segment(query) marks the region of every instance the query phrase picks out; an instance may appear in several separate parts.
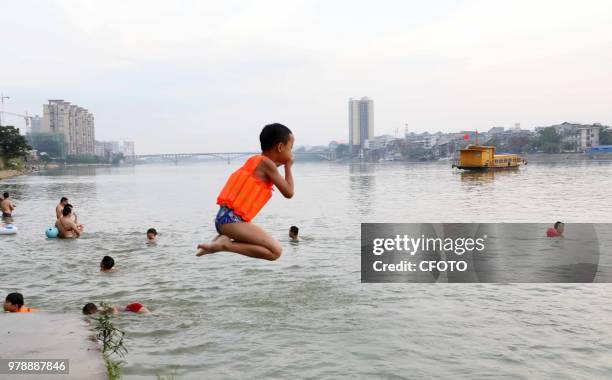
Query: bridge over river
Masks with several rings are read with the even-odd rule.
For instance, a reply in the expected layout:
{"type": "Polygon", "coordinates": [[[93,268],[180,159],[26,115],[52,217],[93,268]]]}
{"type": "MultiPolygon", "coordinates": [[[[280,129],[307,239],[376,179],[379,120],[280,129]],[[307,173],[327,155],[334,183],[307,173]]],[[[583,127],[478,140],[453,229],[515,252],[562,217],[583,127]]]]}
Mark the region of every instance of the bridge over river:
{"type": "MultiPolygon", "coordinates": [[[[163,159],[177,163],[180,161],[200,157],[211,157],[226,161],[228,164],[234,159],[247,157],[253,155],[259,154],[262,152],[205,152],[203,153],[177,153],[153,154],[135,155],[127,158],[129,161],[130,157],[134,161],[153,159],[163,159]]],[[[325,160],[330,161],[336,159],[335,151],[330,151],[328,152],[294,152],[293,154],[295,159],[299,160],[303,159],[308,160],[325,160]]]]}

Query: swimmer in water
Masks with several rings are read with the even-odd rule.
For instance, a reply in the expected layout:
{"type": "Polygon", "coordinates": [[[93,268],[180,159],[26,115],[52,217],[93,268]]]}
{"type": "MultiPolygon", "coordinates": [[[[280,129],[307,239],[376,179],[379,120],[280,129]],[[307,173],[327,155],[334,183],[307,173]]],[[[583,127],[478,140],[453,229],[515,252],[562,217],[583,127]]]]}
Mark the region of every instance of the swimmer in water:
{"type": "Polygon", "coordinates": [[[563,233],[564,231],[564,223],[557,221],[552,228],[549,228],[546,232],[547,237],[564,237],[563,233]]]}
{"type": "Polygon", "coordinates": [[[156,242],[157,232],[155,228],[149,228],[146,233],[148,242],[150,243],[154,243],[156,242]]]}
{"type": "Polygon", "coordinates": [[[299,231],[298,227],[296,226],[291,226],[289,230],[289,236],[292,242],[296,242],[300,241],[300,239],[298,235],[299,231]]]}
{"type": "Polygon", "coordinates": [[[38,311],[36,310],[38,309],[30,308],[24,305],[24,299],[22,293],[11,293],[7,295],[4,304],[4,312],[17,312],[21,313],[38,311]]]}
{"type": "Polygon", "coordinates": [[[72,208],[67,204],[62,211],[62,217],[57,220],[55,224],[59,231],[59,238],[69,238],[80,237],[83,231],[82,227],[77,226],[72,217],[72,208]]]}
{"type": "Polygon", "coordinates": [[[63,196],[60,200],[59,204],[57,205],[55,210],[56,214],[56,220],[62,217],[62,212],[65,206],[69,204],[69,202],[68,198],[64,197],[63,196]]]}
{"type": "Polygon", "coordinates": [[[99,309],[94,303],[88,303],[83,307],[82,312],[86,315],[90,315],[98,313],[103,314],[117,314],[122,311],[127,312],[131,312],[139,314],[151,314],[150,310],[148,309],[142,304],[137,302],[126,305],[123,309],[122,309],[117,306],[111,306],[108,308],[103,310],[99,309]]]}
{"type": "Polygon", "coordinates": [[[2,213],[2,217],[6,218],[10,218],[12,215],[12,213],[16,207],[15,205],[10,198],[10,196],[8,192],[4,192],[3,197],[3,198],[0,202],[0,208],[2,213]]]}
{"type": "Polygon", "coordinates": [[[115,263],[113,258],[109,256],[104,256],[100,264],[100,272],[108,273],[111,272],[115,272],[117,268],[113,268],[115,263]]]}
{"type": "Polygon", "coordinates": [[[282,251],[281,244],[260,227],[250,222],[270,199],[274,185],[287,198],[291,198],[294,193],[294,186],[292,172],[293,159],[292,150],[294,142],[294,137],[290,129],[281,124],[276,123],[265,126],[260,134],[261,154],[250,157],[245,164],[231,175],[217,199],[217,203],[220,207],[215,219],[215,226],[218,234],[212,241],[198,245],[199,250],[196,255],[200,256],[215,253],[221,251],[228,251],[255,258],[270,260],[277,260],[281,255],[282,251]],[[284,165],[285,177],[281,176],[277,167],[284,165]]]}

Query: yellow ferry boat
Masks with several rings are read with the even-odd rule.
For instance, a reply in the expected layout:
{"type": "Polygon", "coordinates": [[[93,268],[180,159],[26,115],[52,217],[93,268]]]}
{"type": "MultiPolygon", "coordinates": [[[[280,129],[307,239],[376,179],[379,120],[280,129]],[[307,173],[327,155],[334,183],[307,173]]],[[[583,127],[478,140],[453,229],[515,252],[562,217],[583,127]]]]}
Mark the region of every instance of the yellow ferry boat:
{"type": "Polygon", "coordinates": [[[526,163],[521,156],[514,154],[495,154],[495,148],[492,146],[469,145],[465,148],[460,150],[459,160],[452,166],[460,169],[471,170],[482,170],[505,169],[515,169],[526,163]]]}

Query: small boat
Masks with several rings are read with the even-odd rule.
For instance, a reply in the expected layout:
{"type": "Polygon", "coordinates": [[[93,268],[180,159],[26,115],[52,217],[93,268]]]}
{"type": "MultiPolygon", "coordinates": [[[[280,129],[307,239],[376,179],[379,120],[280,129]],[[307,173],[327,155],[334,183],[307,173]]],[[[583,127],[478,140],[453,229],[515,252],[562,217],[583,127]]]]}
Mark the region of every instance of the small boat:
{"type": "Polygon", "coordinates": [[[508,169],[516,169],[527,163],[521,156],[514,154],[496,154],[493,146],[469,145],[465,148],[460,150],[459,160],[451,166],[466,170],[485,170],[508,169]]]}

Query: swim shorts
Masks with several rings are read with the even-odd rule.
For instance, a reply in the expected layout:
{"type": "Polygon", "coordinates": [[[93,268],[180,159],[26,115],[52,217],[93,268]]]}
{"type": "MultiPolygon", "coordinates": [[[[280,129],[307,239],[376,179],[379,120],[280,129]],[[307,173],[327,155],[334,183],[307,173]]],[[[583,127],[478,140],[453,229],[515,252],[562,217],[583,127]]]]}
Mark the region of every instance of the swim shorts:
{"type": "Polygon", "coordinates": [[[136,313],[138,313],[143,306],[141,303],[136,302],[134,303],[133,303],[126,305],[124,310],[136,313]]]}
{"type": "Polygon", "coordinates": [[[239,216],[235,214],[233,210],[225,206],[221,206],[216,216],[215,221],[215,227],[218,233],[221,235],[220,226],[224,224],[240,222],[244,222],[244,220],[239,216]]]}
{"type": "Polygon", "coordinates": [[[2,212],[2,217],[11,217],[12,215],[13,214],[2,212]]]}

